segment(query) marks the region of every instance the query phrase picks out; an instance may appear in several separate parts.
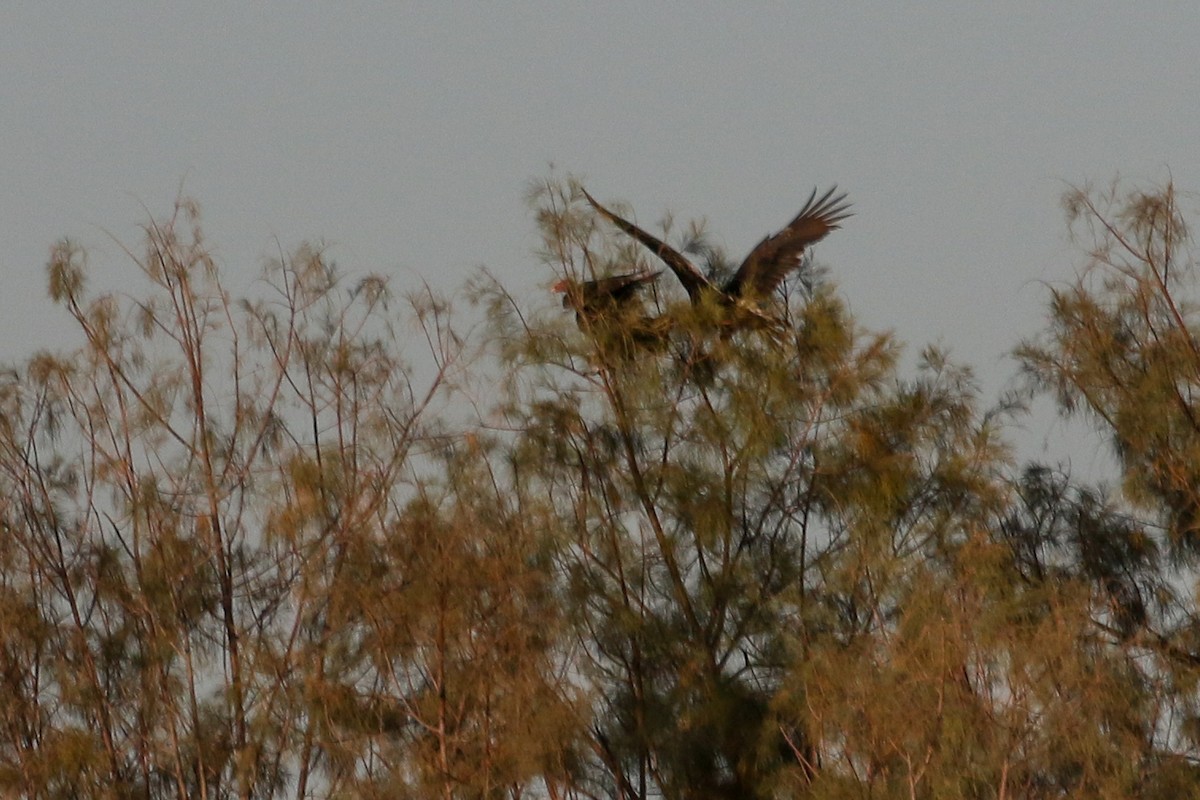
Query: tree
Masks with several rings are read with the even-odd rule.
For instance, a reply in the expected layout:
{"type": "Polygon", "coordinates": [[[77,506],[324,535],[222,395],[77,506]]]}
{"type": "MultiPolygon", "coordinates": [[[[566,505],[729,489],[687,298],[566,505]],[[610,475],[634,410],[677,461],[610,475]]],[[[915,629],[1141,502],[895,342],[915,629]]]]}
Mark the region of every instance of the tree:
{"type": "MultiPolygon", "coordinates": [[[[513,460],[524,475],[520,487],[554,503],[569,537],[562,553],[584,672],[595,692],[591,773],[600,796],[728,797],[813,796],[1056,796],[1079,793],[1162,796],[1195,777],[1175,739],[1162,733],[1186,719],[1189,702],[1123,632],[1142,624],[1144,597],[1163,596],[1169,583],[1143,526],[1128,519],[1123,506],[1035,464],[1014,475],[1001,429],[1008,407],[983,412],[969,371],[928,350],[915,380],[898,376],[891,338],[860,334],[827,284],[804,296],[784,292],[778,302],[792,334],[784,341],[749,330],[729,339],[713,335],[705,310],[659,294],[654,309],[671,324],[671,347],[634,361],[609,358],[611,337],[542,324],[526,313],[504,315],[495,339],[507,342],[514,390],[508,423],[522,434],[513,460]]],[[[543,185],[537,195],[548,260],[565,277],[642,269],[638,255],[601,237],[570,183],[543,185]]],[[[499,290],[495,308],[512,300],[499,290]]]]}
{"type": "Polygon", "coordinates": [[[534,537],[514,538],[474,555],[477,572],[467,576],[453,554],[489,542],[475,526],[479,504],[440,499],[422,472],[452,440],[424,420],[465,362],[465,347],[448,326],[446,305],[427,295],[412,298],[410,319],[397,316],[383,281],[370,276],[348,291],[318,248],[305,247],[269,266],[262,297],[233,301],[205,245],[195,205],[181,201],[171,218],[147,225],[145,254],[134,258],[151,287],[144,300],[86,296],[85,253],[64,241],[49,262],[51,296],[74,318],[85,344],[69,356],[39,355],[4,381],[0,455],[3,482],[3,601],[0,785],[30,797],[256,797],[371,792],[416,775],[424,797],[439,780],[446,790],[530,779],[530,764],[478,765],[470,776],[450,769],[449,747],[471,755],[517,720],[496,715],[537,691],[538,651],[550,647],[554,625],[537,579],[534,537]],[[496,635],[506,644],[487,658],[496,668],[467,680],[451,670],[496,635]],[[401,359],[405,329],[414,329],[429,345],[423,385],[401,359]],[[504,634],[532,608],[540,621],[541,639],[504,634]],[[484,581],[499,574],[513,578],[502,593],[484,581]]]}
{"type": "MultiPolygon", "coordinates": [[[[890,630],[912,562],[950,550],[965,540],[964,526],[992,502],[998,452],[991,423],[975,417],[970,379],[930,352],[925,377],[908,385],[895,375],[897,348],[889,336],[860,334],[830,287],[821,286],[803,300],[791,295],[778,302],[792,332],[784,342],[749,329],[732,339],[711,335],[704,308],[663,299],[658,310],[674,324],[672,347],[634,361],[606,359],[606,340],[510,313],[493,338],[514,344],[507,356],[517,377],[507,423],[520,432],[513,458],[522,491],[554,506],[566,535],[561,561],[578,641],[579,668],[594,689],[590,774],[602,797],[759,797],[816,784],[832,751],[805,706],[812,703],[810,668],[820,654],[890,630]]],[[[548,261],[565,277],[642,268],[623,250],[596,239],[596,220],[579,212],[575,186],[546,184],[537,194],[548,261]]]]}
{"type": "MultiPolygon", "coordinates": [[[[1200,350],[1196,338],[1195,264],[1190,237],[1173,184],[1154,190],[1125,190],[1115,181],[1107,190],[1073,189],[1064,196],[1068,217],[1087,259],[1074,282],[1051,290],[1050,324],[1040,336],[1030,338],[1018,351],[1031,388],[1052,394],[1062,415],[1082,418],[1109,442],[1119,468],[1122,507],[1106,521],[1090,519],[1081,527],[1070,568],[1090,585],[1093,599],[1092,615],[1100,632],[1135,660],[1141,681],[1155,687],[1156,705],[1143,722],[1145,739],[1162,768],[1195,782],[1198,736],[1195,688],[1200,664],[1200,641],[1196,603],[1197,503],[1200,433],[1195,414],[1195,393],[1200,377],[1200,350]]],[[[1086,495],[1078,505],[1091,517],[1097,503],[1086,495]]]]}
{"type": "MultiPolygon", "coordinates": [[[[1172,188],[1160,192],[1069,196],[1074,220],[1096,235],[1079,281],[1053,292],[1048,325],[1019,349],[1029,391],[1047,391],[1110,438],[1122,472],[1120,487],[1088,486],[1050,465],[1013,463],[1004,431],[1019,405],[985,408],[969,369],[930,347],[906,376],[892,335],[863,331],[818,269],[756,301],[779,326],[722,329],[713,303],[691,303],[681,287],[648,281],[609,314],[575,316],[541,297],[517,298],[484,273],[468,290],[486,315],[480,334],[464,338],[465,314],[427,291],[398,300],[378,276],[349,286],[320,248],[304,246],[270,264],[250,297],[230,298],[189,201],[146,228],[144,253],[129,253],[149,283],[140,296],[88,295],[85,252],[66,241],[52,251],[49,289],[83,336],[76,352],[35,355],[0,380],[0,788],[27,797],[847,798],[1179,797],[1197,787],[1196,463],[1191,395],[1197,372],[1187,240],[1172,188]]],[[[549,285],[651,275],[645,251],[607,223],[574,182],[545,180],[532,193],[549,285]]]]}

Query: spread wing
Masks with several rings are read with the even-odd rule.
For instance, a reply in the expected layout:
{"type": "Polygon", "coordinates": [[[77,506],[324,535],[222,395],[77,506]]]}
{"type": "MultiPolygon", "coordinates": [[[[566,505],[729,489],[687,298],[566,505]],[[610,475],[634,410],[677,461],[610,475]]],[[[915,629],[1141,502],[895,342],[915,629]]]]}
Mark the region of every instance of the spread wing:
{"type": "Polygon", "coordinates": [[[584,197],[596,211],[625,233],[639,242],[664,262],[676,275],[693,302],[698,302],[703,290],[711,285],[706,277],[680,253],[656,237],[610,211],[601,205],[584,190],[584,197]]]}
{"type": "Polygon", "coordinates": [[[836,194],[836,184],[818,199],[815,189],[798,215],[782,230],[765,238],[750,252],[737,271],[722,289],[731,296],[764,296],[773,292],[790,272],[800,266],[805,249],[840,227],[840,222],[852,215],[845,193],[836,194]]]}

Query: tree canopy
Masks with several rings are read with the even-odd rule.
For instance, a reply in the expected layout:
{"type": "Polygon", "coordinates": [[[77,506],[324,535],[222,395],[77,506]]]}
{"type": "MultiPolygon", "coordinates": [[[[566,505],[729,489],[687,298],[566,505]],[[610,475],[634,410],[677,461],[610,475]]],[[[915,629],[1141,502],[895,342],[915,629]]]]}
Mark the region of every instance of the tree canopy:
{"type": "MultiPolygon", "coordinates": [[[[401,296],[378,275],[352,281],[311,244],[270,263],[248,297],[231,297],[190,200],[145,225],[142,248],[129,250],[147,288],[135,294],[90,293],[85,251],[64,239],[48,262],[49,294],[81,335],[76,351],[34,354],[0,378],[0,793],[36,798],[727,798],[1177,798],[1200,788],[1200,428],[1196,277],[1186,218],[1174,187],[1069,191],[1065,205],[1080,257],[1049,290],[1044,327],[1015,333],[1018,400],[987,401],[968,368],[931,346],[907,374],[894,336],[861,328],[828,275],[809,261],[759,302],[772,325],[721,326],[723,308],[652,276],[662,267],[572,180],[543,180],[530,193],[546,286],[561,286],[568,310],[549,293],[520,298],[484,271],[451,300],[424,290],[401,296]],[[1040,395],[1111,443],[1116,471],[1105,484],[1080,481],[1059,464],[1016,461],[1011,424],[1040,395]],[[617,285],[619,301],[594,294],[617,285]]],[[[699,231],[637,231],[668,248],[720,260],[699,231]]]]}

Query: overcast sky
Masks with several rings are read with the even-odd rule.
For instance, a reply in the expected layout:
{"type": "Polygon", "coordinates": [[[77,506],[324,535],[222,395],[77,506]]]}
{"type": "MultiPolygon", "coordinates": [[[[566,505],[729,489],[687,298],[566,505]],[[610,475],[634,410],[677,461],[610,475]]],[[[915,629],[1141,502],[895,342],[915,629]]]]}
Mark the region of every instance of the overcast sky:
{"type": "Polygon", "coordinates": [[[1104,2],[916,3],[160,3],[109,2],[86,4],[9,4],[0,20],[0,307],[4,336],[0,359],[21,359],[45,344],[68,341],[69,323],[45,299],[44,263],[53,242],[68,235],[92,249],[96,290],[126,288],[137,273],[109,236],[136,246],[138,222],[169,212],[179,187],[202,204],[209,238],[233,284],[254,279],[264,258],[307,239],[325,241],[344,270],[390,274],[400,290],[423,278],[450,289],[483,264],[520,291],[542,292],[550,276],[534,259],[535,229],[522,197],[527,181],[557,172],[579,174],[598,198],[629,203],[638,221],[652,228],[666,212],[707,218],[711,234],[737,255],[789,220],[814,187],[836,183],[848,191],[858,214],[816,249],[864,326],[893,329],[914,349],[938,341],[976,369],[992,392],[1014,371],[1005,354],[1043,318],[1044,282],[1065,280],[1079,262],[1066,237],[1059,199],[1067,183],[1106,182],[1118,174],[1145,184],[1173,177],[1182,190],[1199,190],[1200,4],[1104,2]]]}

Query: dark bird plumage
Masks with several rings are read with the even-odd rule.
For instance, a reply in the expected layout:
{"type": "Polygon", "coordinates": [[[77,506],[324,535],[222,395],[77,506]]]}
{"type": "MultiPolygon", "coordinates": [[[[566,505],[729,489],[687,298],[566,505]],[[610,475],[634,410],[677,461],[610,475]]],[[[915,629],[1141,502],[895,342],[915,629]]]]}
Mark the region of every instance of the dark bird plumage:
{"type": "Polygon", "coordinates": [[[645,350],[658,351],[667,343],[668,329],[662,318],[649,318],[636,298],[642,288],[658,279],[662,272],[638,271],[583,281],[564,279],[557,282],[551,289],[563,294],[563,307],[574,309],[579,328],[592,337],[598,349],[617,361],[626,360],[645,350]]]}
{"type": "Polygon", "coordinates": [[[658,272],[632,272],[586,281],[560,280],[551,288],[554,292],[563,294],[563,307],[574,309],[581,325],[620,315],[630,308],[640,289],[656,280],[662,274],[658,272]]]}
{"type": "Polygon", "coordinates": [[[682,254],[658,238],[604,207],[584,190],[583,195],[594,209],[618,228],[647,248],[665,263],[677,277],[694,305],[701,303],[706,296],[715,295],[722,305],[741,307],[750,313],[750,317],[763,317],[756,307],[757,302],[774,291],[792,271],[800,266],[806,249],[840,227],[840,223],[851,215],[845,193],[837,194],[835,185],[819,198],[815,189],[797,216],[782,230],[765,238],[754,247],[731,277],[722,284],[715,283],[706,276],[682,254]]]}

